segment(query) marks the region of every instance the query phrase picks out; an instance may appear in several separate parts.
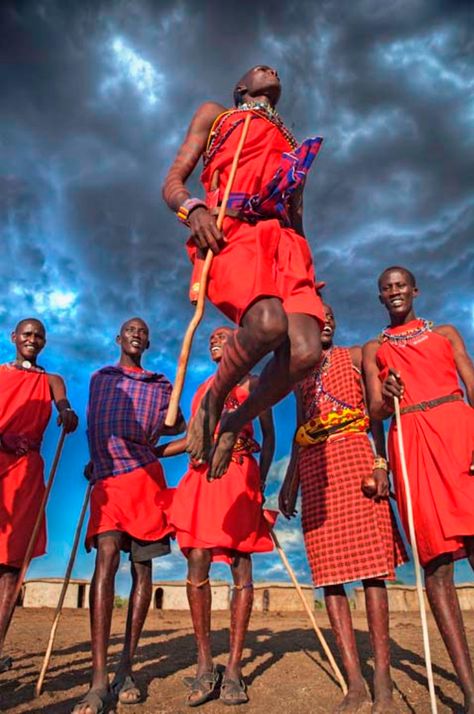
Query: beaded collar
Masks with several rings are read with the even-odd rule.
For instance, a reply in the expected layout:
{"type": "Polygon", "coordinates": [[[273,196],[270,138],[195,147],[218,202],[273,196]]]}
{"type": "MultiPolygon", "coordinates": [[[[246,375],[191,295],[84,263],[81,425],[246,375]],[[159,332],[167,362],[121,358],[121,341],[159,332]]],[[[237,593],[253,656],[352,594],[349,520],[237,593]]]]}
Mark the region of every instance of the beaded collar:
{"type": "Polygon", "coordinates": [[[313,372],[313,376],[315,384],[315,392],[309,408],[309,413],[314,414],[318,405],[321,400],[325,400],[331,402],[335,407],[350,408],[355,408],[354,406],[338,398],[327,390],[325,388],[323,384],[323,375],[329,371],[333,347],[330,347],[325,353],[321,361],[320,365],[315,368],[313,372]]]}
{"type": "Polygon", "coordinates": [[[22,362],[18,362],[15,360],[7,364],[12,368],[24,371],[38,372],[43,373],[45,372],[44,368],[37,365],[33,365],[29,360],[23,360],[22,362]]]}
{"type": "Polygon", "coordinates": [[[206,151],[203,157],[204,166],[206,166],[218,150],[225,142],[230,134],[243,122],[243,118],[237,118],[221,137],[220,133],[223,123],[228,116],[234,113],[245,112],[250,111],[277,127],[277,128],[293,149],[298,146],[298,142],[291,132],[285,125],[277,111],[267,103],[263,102],[246,102],[238,105],[236,108],[224,112],[218,116],[211,129],[208,140],[206,151]]]}
{"type": "Polygon", "coordinates": [[[379,337],[379,342],[389,341],[395,344],[399,344],[406,343],[415,339],[416,339],[426,332],[431,330],[434,323],[423,318],[419,318],[417,322],[422,322],[415,327],[409,328],[402,332],[392,333],[389,331],[390,327],[383,330],[379,337]]]}

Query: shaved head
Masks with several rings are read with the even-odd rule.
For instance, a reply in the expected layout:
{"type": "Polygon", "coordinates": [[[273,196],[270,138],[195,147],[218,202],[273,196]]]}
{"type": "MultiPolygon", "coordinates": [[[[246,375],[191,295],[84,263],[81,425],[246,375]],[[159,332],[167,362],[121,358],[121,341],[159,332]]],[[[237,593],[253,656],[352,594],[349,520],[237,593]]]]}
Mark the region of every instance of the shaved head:
{"type": "Polygon", "coordinates": [[[141,324],[149,333],[149,328],[147,324],[142,318],[138,317],[132,317],[124,322],[121,326],[120,329],[120,333],[122,333],[131,323],[136,322],[141,324]]]}
{"type": "Polygon", "coordinates": [[[45,335],[46,333],[45,326],[39,319],[31,317],[22,319],[18,322],[14,329],[14,333],[19,334],[24,326],[27,324],[34,324],[38,326],[42,330],[45,335]]]}
{"type": "Polygon", "coordinates": [[[394,272],[398,272],[403,273],[407,281],[412,287],[416,287],[416,279],[414,275],[411,271],[404,267],[400,266],[390,266],[381,273],[378,278],[378,286],[380,290],[380,288],[384,277],[389,273],[394,272]]]}

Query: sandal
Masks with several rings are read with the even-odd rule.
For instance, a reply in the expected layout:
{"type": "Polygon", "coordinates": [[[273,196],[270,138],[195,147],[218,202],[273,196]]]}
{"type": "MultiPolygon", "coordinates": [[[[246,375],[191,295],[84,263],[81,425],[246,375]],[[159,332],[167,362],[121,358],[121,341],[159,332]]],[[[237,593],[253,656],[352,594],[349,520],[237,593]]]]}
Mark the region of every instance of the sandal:
{"type": "Polygon", "coordinates": [[[11,657],[9,656],[5,656],[0,658],[0,673],[6,672],[12,668],[13,661],[11,657]]]}
{"type": "Polygon", "coordinates": [[[190,687],[190,692],[185,703],[192,708],[200,705],[212,698],[219,683],[220,677],[218,671],[214,668],[212,672],[206,672],[194,678],[185,678],[185,683],[190,687]],[[191,698],[193,694],[199,694],[201,695],[195,698],[191,698]]]}
{"type": "Polygon", "coordinates": [[[77,714],[78,707],[87,707],[94,712],[92,714],[103,714],[105,711],[105,705],[109,695],[109,691],[105,689],[90,689],[86,694],[74,707],[71,711],[71,714],[77,714]]]}
{"type": "Polygon", "coordinates": [[[142,697],[141,693],[137,686],[133,676],[131,674],[118,678],[116,677],[112,683],[111,690],[121,704],[128,705],[134,705],[140,702],[142,697]],[[123,697],[122,695],[133,692],[137,692],[135,698],[131,698],[130,696],[123,697]]]}
{"type": "Polygon", "coordinates": [[[244,681],[242,679],[238,680],[229,679],[224,677],[222,681],[221,688],[220,701],[226,705],[240,705],[248,702],[249,698],[247,694],[247,688],[244,681]]]}

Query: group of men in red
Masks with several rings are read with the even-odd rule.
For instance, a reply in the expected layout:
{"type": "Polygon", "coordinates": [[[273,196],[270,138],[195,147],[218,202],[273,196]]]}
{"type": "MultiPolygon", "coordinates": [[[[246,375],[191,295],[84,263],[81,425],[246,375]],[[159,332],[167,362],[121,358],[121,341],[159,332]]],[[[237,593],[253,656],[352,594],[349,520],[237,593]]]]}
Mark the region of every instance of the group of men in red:
{"type": "MultiPolygon", "coordinates": [[[[302,196],[306,175],[322,141],[315,137],[298,146],[275,109],[282,88],[275,69],[259,65],[245,74],[235,87],[233,110],[209,101],[198,109],[164,184],[164,199],[191,231],[187,250],[194,265],[192,288],[195,292],[205,252],[214,252],[206,295],[237,327],[220,327],[211,334],[210,352],[218,370],[196,392],[186,437],[156,445],[162,435],[183,433],[187,427],[180,412],[173,428],[164,426],[171,388],[166,378],[143,369],[141,359],[149,344],[148,325],[137,317],[125,322],[118,337],[120,363],[99,370],[91,380],[88,414],[88,432],[91,460],[86,471],[93,484],[86,546],[98,549],[91,593],[93,675],[90,689],[73,710],[74,714],[99,714],[112,694],[123,704],[136,704],[142,696],[132,674],[132,661],[151,599],[151,559],[169,553],[169,537],[175,534],[188,564],[187,591],[198,651],[197,672],[188,682],[187,705],[194,707],[218,696],[223,704],[236,705],[249,701],[240,664],[253,601],[251,553],[272,550],[271,527],[275,514],[263,509],[263,489],[274,451],[273,405],[294,390],[297,404],[297,426],[290,460],[279,498],[280,511],[289,519],[295,514],[296,497],[301,484],[303,535],[314,584],[324,588],[326,606],[348,681],[348,692],[335,712],[397,712],[390,672],[389,621],[386,581],[407,558],[389,501],[390,489],[382,421],[393,415],[395,397],[400,400],[418,546],[428,598],[463,691],[466,712],[474,714],[474,674],[453,578],[453,560],[467,556],[474,569],[474,368],[458,332],[450,325],[435,326],[415,316],[413,302],[419,292],[412,272],[398,265],[384,270],[379,277],[379,299],[388,311],[390,326],[363,348],[334,345],[335,319],[331,307],[321,301],[302,221],[302,196]],[[219,560],[229,563],[233,579],[229,660],[223,674],[214,666],[210,643],[211,590],[209,580],[210,564],[219,560]],[[108,679],[107,659],[116,572],[122,550],[130,552],[132,587],[122,656],[111,686],[108,679]],[[344,583],[361,579],[365,590],[369,630],[374,652],[373,704],[362,676],[344,583]],[[176,489],[167,489],[159,459],[186,451],[191,458],[188,470],[176,489]],[[216,223],[243,122],[250,112],[251,120],[220,231],[216,223]],[[192,197],[184,184],[202,156],[205,201],[192,197]],[[251,421],[260,419],[262,447],[255,440],[251,421]],[[267,354],[269,358],[257,379],[250,371],[267,354]],[[459,377],[465,386],[466,405],[459,377]]],[[[17,348],[15,361],[1,368],[0,377],[6,408],[0,416],[0,646],[8,623],[1,619],[26,546],[28,528],[16,518],[25,497],[35,500],[28,478],[43,487],[38,449],[54,398],[65,430],[72,431],[78,422],[65,397],[64,382],[37,367],[36,358],[45,341],[44,327],[35,319],[20,322],[12,336],[17,348]]],[[[400,518],[407,533],[407,512],[394,424],[387,443],[400,518]]],[[[44,539],[38,542],[35,556],[44,552],[44,539]]]]}

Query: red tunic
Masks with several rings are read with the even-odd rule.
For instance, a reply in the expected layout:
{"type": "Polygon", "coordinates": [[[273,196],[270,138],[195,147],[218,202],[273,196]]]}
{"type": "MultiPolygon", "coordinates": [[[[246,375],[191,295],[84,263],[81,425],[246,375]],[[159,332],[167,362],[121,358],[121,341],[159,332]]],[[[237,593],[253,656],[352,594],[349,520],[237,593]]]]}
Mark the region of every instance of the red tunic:
{"type": "Polygon", "coordinates": [[[166,487],[162,465],[157,461],[129,472],[98,480],[94,485],[91,496],[90,509],[90,517],[86,537],[86,547],[89,551],[94,543],[94,537],[101,533],[112,531],[121,531],[138,540],[151,541],[159,540],[174,530],[169,525],[162,510],[158,505],[159,495],[166,487]]]}
{"type": "MultiPolygon", "coordinates": [[[[185,556],[191,548],[203,548],[212,550],[212,560],[231,563],[235,552],[247,553],[272,551],[273,545],[269,531],[269,524],[262,509],[262,498],[259,467],[252,454],[253,433],[252,424],[247,424],[239,435],[248,446],[235,452],[228,470],[221,479],[210,482],[206,480],[207,466],[191,465],[176,489],[168,489],[166,496],[169,521],[175,528],[179,545],[185,556]]],[[[233,388],[226,401],[225,409],[234,408],[248,397],[248,391],[240,386],[233,388]]],[[[198,388],[193,400],[192,410],[193,416],[205,392],[209,388],[213,376],[198,388]]],[[[265,512],[270,521],[275,519],[275,512],[265,512]]]]}
{"type": "MultiPolygon", "coordinates": [[[[235,218],[226,217],[223,226],[225,245],[219,254],[214,256],[209,278],[207,294],[212,303],[236,324],[240,324],[243,315],[249,306],[261,297],[280,297],[286,313],[303,313],[314,315],[323,326],[324,316],[321,300],[315,293],[315,277],[311,253],[306,240],[290,228],[282,227],[277,219],[262,220],[253,225],[235,218]]],[[[279,165],[282,153],[292,149],[289,141],[276,126],[263,117],[253,114],[232,188],[232,194],[255,194],[272,178],[279,165]]],[[[241,133],[239,126],[223,143],[207,165],[201,178],[207,194],[207,202],[210,207],[220,204],[228,179],[232,162],[241,133]],[[218,191],[213,191],[213,178],[218,174],[218,191]]],[[[191,240],[188,244],[188,253],[195,264],[192,285],[198,278],[200,260],[195,262],[197,249],[191,240]]],[[[220,132],[224,136],[237,112],[232,112],[221,125],[220,132]]]]}
{"type": "MultiPolygon", "coordinates": [[[[441,404],[434,408],[402,415],[403,437],[414,512],[414,521],[421,564],[425,566],[432,559],[444,553],[452,553],[454,558],[465,557],[464,537],[474,535],[474,478],[468,473],[474,446],[474,410],[461,400],[441,404]]],[[[459,384],[451,343],[447,338],[436,332],[428,331],[417,338],[397,344],[388,340],[382,343],[377,353],[377,361],[381,370],[391,367],[399,370],[405,386],[402,407],[452,394],[463,394],[459,384]]],[[[401,473],[396,426],[393,419],[389,434],[389,457],[396,483],[397,500],[403,525],[408,535],[408,526],[405,492],[401,473]]],[[[415,320],[407,324],[387,331],[391,334],[398,334],[423,325],[422,320],[415,320]]]]}
{"type": "MultiPolygon", "coordinates": [[[[323,443],[299,448],[298,461],[302,498],[302,523],[307,554],[315,586],[319,587],[375,577],[395,579],[395,567],[408,559],[388,500],[374,501],[364,496],[361,489],[362,478],[373,470],[374,453],[366,432],[333,435],[323,443]]],[[[333,347],[321,373],[321,382],[324,390],[348,406],[361,408],[365,413],[360,374],[353,365],[350,352],[347,348],[333,347]]],[[[300,384],[305,422],[317,415],[324,416],[343,407],[316,390],[316,370],[300,384]]]]}
{"type": "MultiPolygon", "coordinates": [[[[21,435],[27,437],[31,444],[31,450],[22,457],[0,450],[0,563],[14,567],[21,567],[44,492],[43,468],[44,464],[39,451],[40,444],[51,414],[51,396],[47,373],[21,370],[7,364],[0,366],[0,434],[21,435]]],[[[33,558],[45,553],[46,539],[45,519],[42,523],[33,553],[33,558]]]]}

